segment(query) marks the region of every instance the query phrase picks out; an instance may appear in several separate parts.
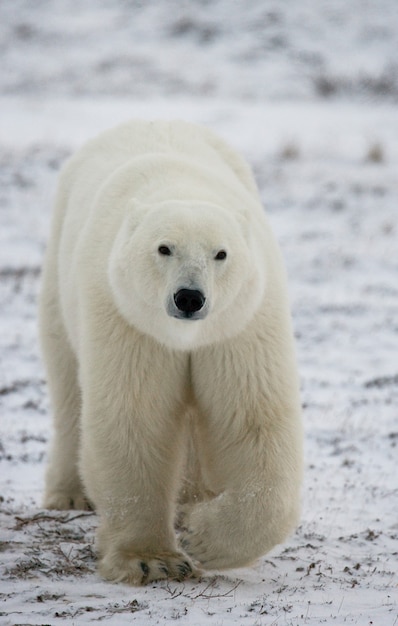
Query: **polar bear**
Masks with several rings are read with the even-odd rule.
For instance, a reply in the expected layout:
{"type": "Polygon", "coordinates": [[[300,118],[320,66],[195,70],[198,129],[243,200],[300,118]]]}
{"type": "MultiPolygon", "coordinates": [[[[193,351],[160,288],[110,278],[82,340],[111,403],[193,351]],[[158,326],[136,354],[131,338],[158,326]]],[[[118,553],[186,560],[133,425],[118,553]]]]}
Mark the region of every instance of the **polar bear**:
{"type": "Polygon", "coordinates": [[[56,428],[46,478],[45,507],[56,509],[95,507],[100,519],[97,541],[101,573],[108,579],[137,585],[164,578],[182,580],[206,569],[235,568],[249,564],[284,540],[298,519],[302,466],[302,438],[299,393],[292,332],[283,263],[266,218],[251,171],[244,161],[210,130],[189,123],[133,121],[106,132],[87,144],[69,161],[61,175],[48,250],[44,266],[40,304],[41,340],[56,428]]]}

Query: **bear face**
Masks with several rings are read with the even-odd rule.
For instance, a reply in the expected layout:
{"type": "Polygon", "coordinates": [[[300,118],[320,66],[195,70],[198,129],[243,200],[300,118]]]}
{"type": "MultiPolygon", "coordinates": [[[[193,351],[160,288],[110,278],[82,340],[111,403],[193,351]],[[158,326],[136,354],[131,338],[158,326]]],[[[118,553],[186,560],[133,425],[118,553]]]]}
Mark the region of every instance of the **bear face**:
{"type": "Polygon", "coordinates": [[[134,201],[117,236],[110,258],[108,273],[110,284],[118,310],[130,324],[165,345],[174,349],[191,349],[219,341],[238,334],[250,320],[261,302],[264,293],[265,273],[260,269],[266,265],[255,258],[261,253],[243,212],[237,214],[210,203],[173,201],[151,206],[140,205],[134,201]]]}

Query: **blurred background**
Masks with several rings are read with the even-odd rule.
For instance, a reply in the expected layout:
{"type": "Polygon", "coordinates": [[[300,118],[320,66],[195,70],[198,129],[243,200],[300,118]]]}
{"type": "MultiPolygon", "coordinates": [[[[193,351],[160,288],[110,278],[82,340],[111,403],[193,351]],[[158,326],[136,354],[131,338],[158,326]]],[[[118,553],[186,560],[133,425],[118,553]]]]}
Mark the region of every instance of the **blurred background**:
{"type": "Polygon", "coordinates": [[[398,9],[395,0],[351,0],[302,1],[292,0],[118,0],[55,0],[2,0],[0,7],[1,93],[21,96],[62,95],[124,96],[131,98],[173,96],[238,98],[247,100],[290,99],[310,100],[348,97],[358,100],[396,101],[398,97],[398,9]]]}

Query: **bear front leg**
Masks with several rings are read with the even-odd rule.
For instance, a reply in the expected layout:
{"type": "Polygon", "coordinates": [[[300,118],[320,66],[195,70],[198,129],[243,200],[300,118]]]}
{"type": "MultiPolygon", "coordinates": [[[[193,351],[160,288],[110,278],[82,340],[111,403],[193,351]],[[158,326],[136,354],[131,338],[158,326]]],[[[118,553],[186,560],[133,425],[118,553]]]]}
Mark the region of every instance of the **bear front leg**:
{"type": "Polygon", "coordinates": [[[177,358],[148,338],[140,335],[130,328],[121,329],[118,319],[119,329],[115,323],[112,333],[103,342],[100,336],[91,344],[92,356],[83,363],[81,379],[83,392],[82,439],[81,472],[88,494],[100,516],[100,525],[97,538],[101,575],[110,580],[143,585],[154,580],[169,578],[181,580],[196,574],[197,570],[190,559],[177,545],[174,529],[175,505],[179,485],[186,431],[182,421],[184,392],[185,360],[183,356],[177,358]]]}
{"type": "Polygon", "coordinates": [[[234,568],[248,565],[285,539],[298,520],[302,467],[302,441],[300,407],[293,355],[282,346],[269,346],[247,332],[239,340],[199,351],[192,357],[192,377],[195,396],[202,414],[198,440],[204,465],[203,472],[208,489],[216,495],[206,501],[184,507],[182,513],[183,531],[180,538],[181,546],[206,569],[234,568]]]}

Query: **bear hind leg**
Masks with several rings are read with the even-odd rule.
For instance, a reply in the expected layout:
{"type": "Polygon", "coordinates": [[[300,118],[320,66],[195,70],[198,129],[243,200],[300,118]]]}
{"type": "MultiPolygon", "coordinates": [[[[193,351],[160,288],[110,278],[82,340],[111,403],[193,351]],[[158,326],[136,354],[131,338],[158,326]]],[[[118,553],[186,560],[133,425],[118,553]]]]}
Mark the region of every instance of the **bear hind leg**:
{"type": "Polygon", "coordinates": [[[83,486],[78,472],[80,438],[79,434],[80,426],[81,396],[77,376],[77,363],[69,343],[57,305],[54,305],[54,299],[51,292],[44,286],[41,300],[40,319],[40,325],[42,349],[47,372],[47,378],[53,414],[54,431],[45,481],[44,507],[49,509],[66,510],[71,509],[90,510],[91,506],[84,494],[83,486]]]}

